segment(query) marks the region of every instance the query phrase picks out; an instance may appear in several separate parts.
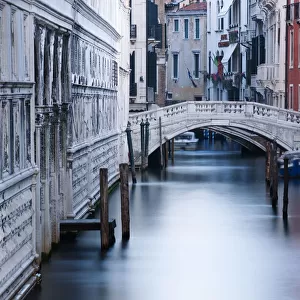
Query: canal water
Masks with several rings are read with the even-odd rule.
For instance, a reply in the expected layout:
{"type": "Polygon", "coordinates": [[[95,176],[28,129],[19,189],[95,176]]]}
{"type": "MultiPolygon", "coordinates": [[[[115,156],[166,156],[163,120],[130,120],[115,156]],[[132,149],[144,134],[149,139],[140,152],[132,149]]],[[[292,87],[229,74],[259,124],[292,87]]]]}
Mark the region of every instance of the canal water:
{"type": "Polygon", "coordinates": [[[148,171],[143,174],[138,174],[136,187],[130,187],[131,238],[128,243],[121,243],[120,192],[118,188],[110,195],[109,202],[110,216],[117,220],[116,243],[105,255],[101,255],[99,232],[81,232],[75,240],[61,242],[58,249],[53,252],[50,262],[42,265],[42,283],[40,288],[34,290],[26,299],[33,300],[88,299],[111,300],[195,300],[300,300],[300,181],[291,180],[289,187],[289,221],[284,223],[281,216],[283,191],[283,182],[279,179],[279,206],[277,212],[272,209],[268,192],[264,179],[265,166],[264,157],[243,156],[236,144],[217,140],[212,146],[206,139],[197,152],[177,151],[175,158],[175,164],[162,171],[148,171]]]}

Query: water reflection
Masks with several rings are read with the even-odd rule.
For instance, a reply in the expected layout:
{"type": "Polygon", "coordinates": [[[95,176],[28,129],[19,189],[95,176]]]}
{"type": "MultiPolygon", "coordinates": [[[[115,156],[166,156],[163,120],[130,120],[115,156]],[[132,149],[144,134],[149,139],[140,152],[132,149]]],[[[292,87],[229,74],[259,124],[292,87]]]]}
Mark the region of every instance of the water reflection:
{"type": "Polygon", "coordinates": [[[116,244],[103,258],[100,254],[100,238],[97,232],[80,233],[76,240],[62,242],[58,251],[54,252],[50,263],[42,266],[43,281],[41,290],[35,290],[27,299],[90,299],[155,300],[159,299],[252,300],[271,300],[300,299],[300,221],[299,180],[290,181],[289,192],[289,219],[285,223],[281,217],[283,192],[283,181],[279,181],[279,197],[277,210],[272,209],[271,202],[264,180],[264,157],[242,157],[236,145],[216,142],[213,151],[209,150],[207,144],[202,144],[202,151],[189,152],[177,151],[175,159],[175,164],[162,171],[148,171],[138,175],[138,184],[130,189],[131,237],[128,243],[121,242],[120,195],[117,189],[110,195],[110,216],[117,219],[116,244]]]}

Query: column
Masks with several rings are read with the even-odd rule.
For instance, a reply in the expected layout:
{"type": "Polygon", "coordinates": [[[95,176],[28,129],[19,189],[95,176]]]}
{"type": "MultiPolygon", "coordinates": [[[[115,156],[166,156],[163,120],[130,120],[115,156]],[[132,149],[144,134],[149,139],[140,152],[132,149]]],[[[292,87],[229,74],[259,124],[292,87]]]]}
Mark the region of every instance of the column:
{"type": "Polygon", "coordinates": [[[44,93],[44,55],[45,33],[45,28],[38,24],[37,23],[35,30],[36,35],[35,42],[35,47],[36,69],[36,79],[35,77],[36,85],[36,105],[40,105],[39,106],[43,105],[44,93]]]}

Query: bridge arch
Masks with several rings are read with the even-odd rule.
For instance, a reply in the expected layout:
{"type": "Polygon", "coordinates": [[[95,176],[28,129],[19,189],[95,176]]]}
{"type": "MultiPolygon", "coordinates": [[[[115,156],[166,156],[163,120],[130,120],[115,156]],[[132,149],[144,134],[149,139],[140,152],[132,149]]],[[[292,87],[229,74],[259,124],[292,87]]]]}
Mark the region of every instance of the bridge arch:
{"type": "MultiPolygon", "coordinates": [[[[262,104],[250,102],[214,101],[190,101],[154,110],[136,114],[130,116],[130,122],[132,126],[133,138],[133,143],[135,151],[135,159],[139,160],[140,138],[140,124],[142,120],[148,120],[150,124],[149,129],[150,133],[149,146],[149,154],[160,146],[160,131],[162,134],[162,141],[163,143],[184,132],[198,128],[206,128],[222,130],[231,130],[236,133],[240,131],[251,134],[255,134],[270,141],[275,141],[279,147],[285,150],[292,150],[300,147],[300,135],[298,134],[300,127],[300,113],[294,111],[281,109],[274,107],[262,104]]],[[[251,141],[250,137],[244,134],[245,140],[251,141]]]]}

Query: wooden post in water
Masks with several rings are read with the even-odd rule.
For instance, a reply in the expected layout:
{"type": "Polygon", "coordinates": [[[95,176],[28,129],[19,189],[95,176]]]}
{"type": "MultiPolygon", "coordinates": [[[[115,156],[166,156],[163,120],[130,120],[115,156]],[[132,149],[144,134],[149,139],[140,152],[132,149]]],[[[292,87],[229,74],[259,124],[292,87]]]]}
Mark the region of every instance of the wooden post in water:
{"type": "Polygon", "coordinates": [[[176,139],[172,138],[171,146],[172,148],[171,153],[172,165],[174,165],[174,140],[176,139]]]}
{"type": "Polygon", "coordinates": [[[273,197],[273,182],[274,174],[274,170],[273,166],[274,167],[273,163],[274,157],[273,145],[274,144],[270,143],[270,157],[269,170],[269,174],[270,180],[269,178],[270,185],[269,190],[271,198],[273,197]]]}
{"type": "Polygon", "coordinates": [[[121,212],[122,232],[122,238],[128,240],[130,236],[130,223],[129,202],[129,195],[128,178],[128,174],[129,170],[128,165],[129,164],[123,163],[119,165],[120,176],[120,180],[121,204],[121,212]]]}
{"type": "Polygon", "coordinates": [[[140,131],[141,135],[140,133],[141,145],[141,170],[145,169],[144,168],[145,154],[145,124],[142,119],[141,123],[140,124],[140,131]]]}
{"type": "Polygon", "coordinates": [[[288,187],[289,181],[288,164],[288,159],[286,156],[284,159],[284,183],[283,200],[283,217],[285,220],[288,216],[288,187]]]}
{"type": "Polygon", "coordinates": [[[167,167],[168,165],[168,160],[169,154],[168,156],[169,150],[169,146],[168,148],[169,144],[168,142],[169,141],[165,142],[164,147],[165,151],[164,152],[164,166],[167,167]]]}
{"type": "Polygon", "coordinates": [[[146,119],[145,128],[145,160],[146,160],[145,162],[146,166],[144,167],[148,167],[148,162],[149,146],[149,140],[150,136],[149,129],[150,124],[148,120],[148,118],[146,119]]]}
{"type": "Polygon", "coordinates": [[[163,154],[162,143],[162,121],[160,116],[159,118],[159,133],[160,149],[160,167],[163,168],[164,164],[163,154]]]}
{"type": "Polygon", "coordinates": [[[270,142],[267,142],[266,145],[266,157],[265,164],[266,168],[265,173],[265,179],[267,184],[270,184],[270,142]]]}
{"type": "Polygon", "coordinates": [[[274,140],[273,145],[273,162],[272,160],[273,168],[272,167],[273,174],[272,187],[273,191],[272,196],[272,206],[275,207],[277,206],[278,202],[278,172],[277,153],[277,144],[274,140]]]}
{"type": "Polygon", "coordinates": [[[101,231],[100,236],[101,234],[101,250],[107,250],[109,247],[109,222],[108,215],[109,217],[108,206],[108,169],[106,168],[100,168],[100,213],[101,231]]]}
{"type": "Polygon", "coordinates": [[[133,148],[132,144],[131,131],[132,131],[130,127],[131,126],[130,122],[128,122],[126,130],[127,138],[129,153],[129,158],[131,167],[132,179],[132,183],[135,184],[137,182],[136,177],[135,166],[134,159],[133,148]]]}

